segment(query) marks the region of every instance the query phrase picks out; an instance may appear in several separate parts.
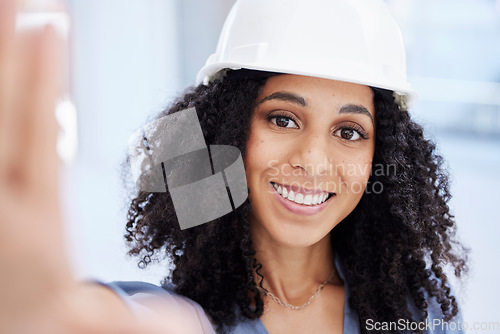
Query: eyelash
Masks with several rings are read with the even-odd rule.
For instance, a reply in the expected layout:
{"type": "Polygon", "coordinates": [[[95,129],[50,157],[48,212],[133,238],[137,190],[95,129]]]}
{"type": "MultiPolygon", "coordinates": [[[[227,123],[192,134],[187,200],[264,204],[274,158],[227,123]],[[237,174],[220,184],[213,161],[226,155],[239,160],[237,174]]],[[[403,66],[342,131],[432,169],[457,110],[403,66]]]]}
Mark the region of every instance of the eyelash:
{"type": "MultiPolygon", "coordinates": [[[[352,130],[358,133],[360,137],[360,139],[355,140],[351,140],[343,138],[338,136],[340,138],[344,140],[349,141],[356,142],[354,141],[364,140],[368,139],[368,135],[364,129],[360,126],[356,124],[342,124],[333,131],[335,134],[337,131],[346,129],[348,130],[352,130]]],[[[281,112],[277,114],[268,115],[267,119],[270,122],[274,125],[280,128],[288,128],[286,127],[282,127],[276,124],[274,120],[278,118],[283,118],[289,120],[293,122],[297,125],[297,121],[295,118],[284,112],[281,112]]]]}
{"type": "Polygon", "coordinates": [[[341,139],[349,141],[353,141],[353,142],[361,140],[365,140],[369,138],[367,133],[362,127],[357,124],[344,124],[346,125],[341,124],[338,128],[334,130],[334,133],[340,130],[346,129],[355,131],[359,134],[360,138],[361,139],[354,140],[350,140],[343,138],[340,137],[341,139]]]}
{"type": "Polygon", "coordinates": [[[274,125],[281,128],[285,128],[287,127],[282,127],[276,124],[276,123],[272,121],[279,118],[283,118],[289,120],[290,120],[295,123],[296,126],[298,126],[297,121],[294,117],[284,112],[280,112],[277,114],[268,115],[267,119],[270,122],[274,125]]]}

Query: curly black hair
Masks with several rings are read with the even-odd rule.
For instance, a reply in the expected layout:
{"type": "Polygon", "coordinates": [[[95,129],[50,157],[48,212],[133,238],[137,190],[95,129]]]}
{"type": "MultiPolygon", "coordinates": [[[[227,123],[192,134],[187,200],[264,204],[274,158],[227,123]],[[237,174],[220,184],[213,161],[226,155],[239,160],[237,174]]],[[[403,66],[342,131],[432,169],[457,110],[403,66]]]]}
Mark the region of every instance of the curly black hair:
{"type": "MultiPolygon", "coordinates": [[[[390,172],[380,173],[372,170],[367,190],[353,212],[334,228],[331,234],[332,246],[342,259],[351,292],[350,305],[357,312],[361,325],[368,319],[379,321],[396,321],[400,319],[419,321],[426,317],[429,297],[435,297],[446,321],[458,314],[457,302],[450,290],[450,284],[444,270],[447,265],[452,265],[458,278],[467,270],[466,251],[455,239],[455,222],[447,204],[450,197],[447,175],[444,171],[442,158],[435,153],[435,144],[424,138],[423,129],[412,120],[408,112],[397,105],[391,91],[373,88],[376,126],[376,140],[375,153],[372,166],[391,166],[390,172]],[[408,306],[410,300],[422,313],[422,319],[413,319],[408,306]]],[[[262,287],[261,265],[256,259],[250,236],[248,217],[251,207],[248,200],[234,211],[211,222],[184,230],[180,229],[169,193],[152,193],[139,191],[129,206],[125,237],[130,246],[129,254],[140,256],[139,267],[145,267],[160,254],[164,254],[173,262],[174,268],[164,281],[173,283],[176,292],[199,303],[220,331],[235,325],[239,314],[250,319],[257,319],[263,314],[264,304],[258,286],[262,287]],[[260,278],[258,283],[254,278],[254,271],[260,278]]],[[[244,156],[251,118],[257,96],[270,75],[258,75],[251,71],[234,71],[239,73],[211,83],[190,88],[169,108],[158,115],[160,117],[195,106],[207,144],[212,145],[232,145],[238,147],[244,156]]]]}

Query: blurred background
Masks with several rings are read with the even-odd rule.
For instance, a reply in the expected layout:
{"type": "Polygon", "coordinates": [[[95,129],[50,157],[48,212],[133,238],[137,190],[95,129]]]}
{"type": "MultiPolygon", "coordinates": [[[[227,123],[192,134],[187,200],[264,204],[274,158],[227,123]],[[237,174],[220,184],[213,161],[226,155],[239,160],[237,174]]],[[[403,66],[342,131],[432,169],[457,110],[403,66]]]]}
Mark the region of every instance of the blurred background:
{"type": "MultiPolygon", "coordinates": [[[[127,195],[123,185],[121,165],[126,157],[128,137],[148,121],[148,117],[161,110],[186,87],[193,84],[198,71],[215,48],[220,28],[234,0],[150,0],[146,1],[118,0],[67,0],[72,17],[71,47],[72,97],[78,111],[79,153],[71,168],[64,172],[63,195],[68,223],[69,245],[78,275],[82,278],[95,278],[103,280],[142,280],[158,284],[167,272],[168,263],[155,264],[144,270],[138,269],[136,259],[129,258],[123,236],[126,222],[127,195]]],[[[449,167],[452,177],[452,209],[458,221],[458,236],[471,250],[471,272],[463,284],[457,284],[455,289],[460,296],[465,321],[500,321],[500,289],[496,287],[500,279],[500,221],[498,217],[500,177],[500,0],[387,0],[402,28],[408,52],[408,70],[413,87],[419,92],[419,99],[412,109],[413,116],[424,124],[428,136],[435,140],[449,167]]]]}

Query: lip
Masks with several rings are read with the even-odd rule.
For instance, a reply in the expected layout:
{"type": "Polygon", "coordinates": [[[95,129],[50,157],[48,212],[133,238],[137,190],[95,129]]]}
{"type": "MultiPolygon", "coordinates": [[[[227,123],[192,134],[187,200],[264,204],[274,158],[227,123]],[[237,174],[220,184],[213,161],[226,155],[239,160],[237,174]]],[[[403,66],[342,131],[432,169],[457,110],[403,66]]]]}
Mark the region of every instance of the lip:
{"type": "MultiPolygon", "coordinates": [[[[323,210],[328,204],[331,198],[327,199],[326,201],[319,205],[309,206],[295,203],[285,199],[278,193],[271,183],[268,183],[268,185],[271,189],[274,195],[280,204],[286,209],[291,212],[299,215],[310,216],[317,214],[323,210]]],[[[316,192],[309,192],[306,194],[319,193],[326,193],[322,191],[320,192],[316,192]]],[[[297,190],[302,188],[296,187],[297,190]]],[[[295,191],[293,187],[291,189],[295,191]]]]}

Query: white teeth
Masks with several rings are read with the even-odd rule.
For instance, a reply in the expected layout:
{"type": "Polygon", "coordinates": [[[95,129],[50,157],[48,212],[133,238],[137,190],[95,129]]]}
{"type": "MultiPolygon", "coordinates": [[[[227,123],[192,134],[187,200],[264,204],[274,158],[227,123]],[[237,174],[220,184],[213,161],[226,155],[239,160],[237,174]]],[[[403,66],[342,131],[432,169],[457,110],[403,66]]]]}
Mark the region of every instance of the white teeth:
{"type": "Polygon", "coordinates": [[[312,205],[314,205],[318,204],[318,199],[319,195],[317,194],[315,194],[312,199],[312,205]]]}
{"type": "Polygon", "coordinates": [[[312,195],[308,194],[310,195],[306,195],[304,198],[303,204],[307,205],[311,205],[312,203],[312,195]]]}
{"type": "Polygon", "coordinates": [[[282,197],[298,204],[308,205],[309,206],[314,205],[318,205],[326,201],[329,195],[328,193],[324,194],[317,194],[313,195],[311,194],[305,195],[301,193],[296,193],[293,191],[281,186],[276,184],[277,183],[272,183],[274,188],[282,197]]]}
{"type": "Polygon", "coordinates": [[[299,204],[303,204],[304,200],[304,195],[300,193],[297,193],[295,197],[295,200],[294,201],[299,204]]]}

